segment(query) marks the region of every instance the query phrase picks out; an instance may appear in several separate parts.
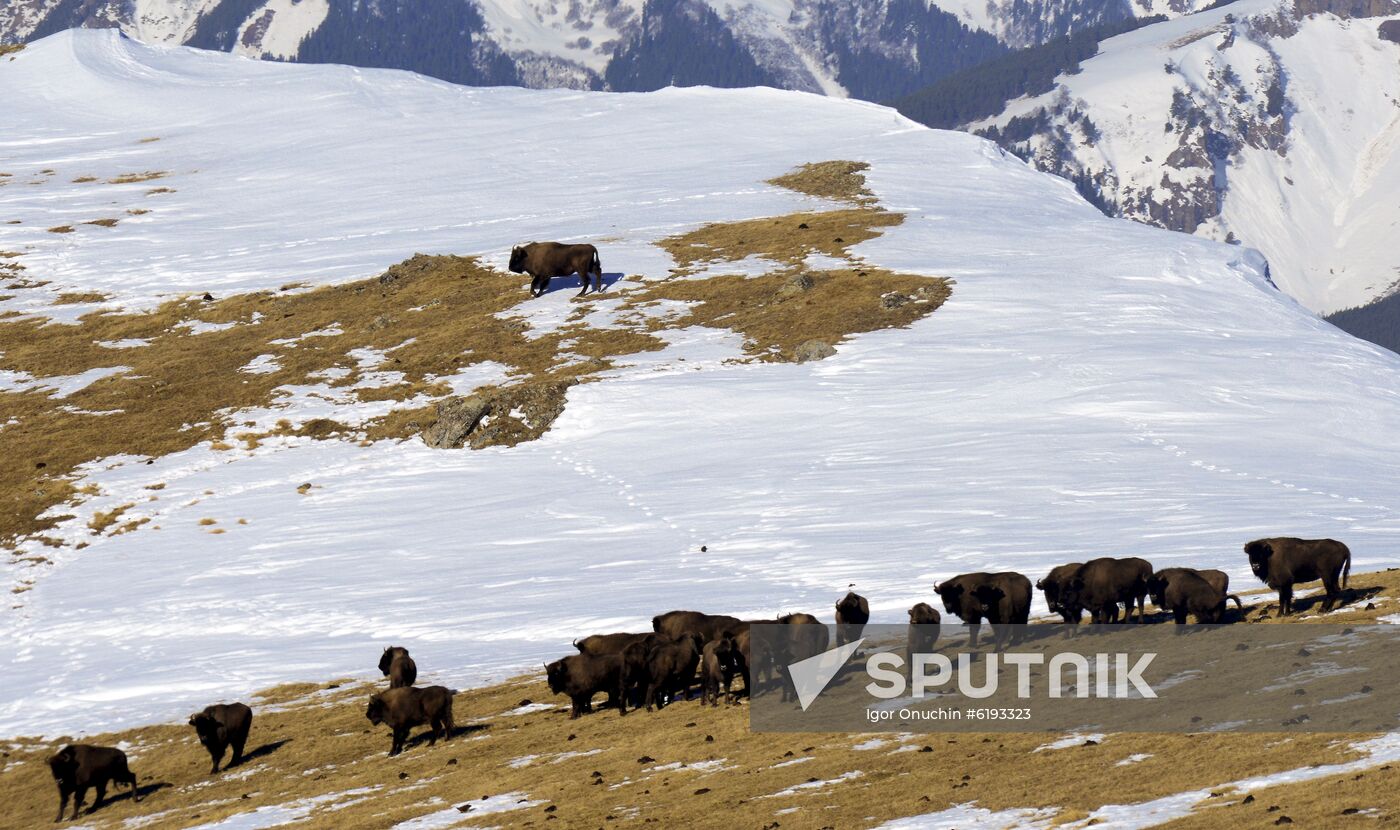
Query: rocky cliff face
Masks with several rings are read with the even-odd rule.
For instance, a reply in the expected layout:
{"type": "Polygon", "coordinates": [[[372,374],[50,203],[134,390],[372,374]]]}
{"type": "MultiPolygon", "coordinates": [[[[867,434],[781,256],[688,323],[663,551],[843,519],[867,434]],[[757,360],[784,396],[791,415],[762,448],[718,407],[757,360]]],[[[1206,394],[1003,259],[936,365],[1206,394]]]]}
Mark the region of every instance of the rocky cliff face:
{"type": "Polygon", "coordinates": [[[1400,258],[1384,249],[1385,232],[1366,230],[1380,208],[1390,223],[1400,217],[1400,206],[1372,205],[1388,182],[1400,181],[1400,71],[1400,50],[1383,39],[1400,21],[1376,19],[1400,14],[1397,0],[1243,0],[1230,6],[1158,24],[1105,42],[1080,73],[1060,77],[1054,90],[1033,100],[1013,101],[1002,114],[970,127],[1041,169],[1069,179],[1105,212],[1174,230],[1257,247],[1269,256],[1282,286],[1317,311],[1353,306],[1387,292],[1400,276],[1400,258]]]}

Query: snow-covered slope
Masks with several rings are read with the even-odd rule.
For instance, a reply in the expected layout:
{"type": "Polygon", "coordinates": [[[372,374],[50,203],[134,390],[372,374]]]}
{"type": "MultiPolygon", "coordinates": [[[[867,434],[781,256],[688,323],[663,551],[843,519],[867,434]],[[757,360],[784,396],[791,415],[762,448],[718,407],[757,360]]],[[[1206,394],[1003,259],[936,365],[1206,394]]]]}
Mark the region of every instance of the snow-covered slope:
{"type": "Polygon", "coordinates": [[[1400,217],[1400,107],[1400,45],[1377,34],[1383,21],[1400,18],[1400,3],[1294,2],[1290,0],[1242,0],[1218,9],[1150,26],[1112,39],[1077,74],[1060,78],[1056,89],[1036,99],[1013,102],[1004,113],[979,127],[995,126],[1008,145],[1040,167],[1071,178],[1098,195],[1107,210],[1140,220],[1217,239],[1236,239],[1265,252],[1278,285],[1315,311],[1330,312],[1371,301],[1400,285],[1400,257],[1391,241],[1400,217]]]}
{"type": "MultiPolygon", "coordinates": [[[[84,481],[100,488],[41,552],[52,565],[4,564],[9,581],[34,580],[0,617],[0,734],[79,732],[162,718],[276,682],[369,673],[383,644],[410,646],[425,678],[465,687],[564,653],[577,632],[645,627],[651,614],[681,606],[759,615],[802,608],[823,615],[852,580],[872,601],[875,621],[897,622],[911,603],[930,599],[933,579],[982,568],[1037,573],[1060,561],[1109,554],[1221,567],[1249,586],[1240,544],[1264,532],[1339,537],[1353,547],[1353,574],[1392,563],[1400,534],[1400,358],[1339,333],[1270,287],[1253,252],[1105,217],[1057,180],[966,134],[926,130],[879,106],[774,90],[688,89],[629,95],[457,87],[404,73],[265,63],[187,49],[144,46],[110,32],[78,31],[37,42],[0,67],[6,170],[19,180],[0,192],[0,242],[51,292],[99,290],[135,306],[175,292],[229,292],[368,276],[416,251],[479,254],[500,268],[512,243],[531,238],[600,239],[609,270],[660,277],[672,263],[652,242],[702,222],[763,216],[822,205],[762,182],[805,161],[868,160],[870,188],[906,221],[854,250],[876,265],[957,279],[951,301],[914,327],[858,337],[818,364],[737,363],[734,336],[699,328],[675,334],[671,349],[569,392],[566,411],[542,439],[507,450],[439,451],[414,443],[359,445],[286,436],[245,452],[197,448],[148,463],[128,458],[95,464],[84,481]],[[50,234],[43,228],[90,217],[131,193],[70,180],[137,170],[168,171],[150,212],[96,233],[50,234]],[[93,536],[86,526],[95,511],[134,502],[152,524],[118,536],[93,536]],[[212,515],[230,530],[213,536],[199,522],[212,515]],[[42,187],[22,183],[55,169],[42,187]]],[[[525,301],[518,310],[529,325],[544,326],[570,309],[569,291],[525,301]]],[[[268,417],[301,418],[335,404],[303,395],[268,417]]],[[[9,299],[0,310],[62,311],[9,299]]],[[[632,277],[594,301],[604,311],[632,277]]]]}

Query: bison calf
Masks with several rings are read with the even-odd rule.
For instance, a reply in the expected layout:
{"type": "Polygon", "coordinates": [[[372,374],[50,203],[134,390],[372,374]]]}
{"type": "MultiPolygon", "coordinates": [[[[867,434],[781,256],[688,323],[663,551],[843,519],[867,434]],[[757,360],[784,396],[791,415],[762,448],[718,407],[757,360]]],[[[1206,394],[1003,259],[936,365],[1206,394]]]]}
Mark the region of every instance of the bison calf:
{"type": "Polygon", "coordinates": [[[392,646],[385,649],[379,662],[379,668],[382,674],[389,677],[391,689],[411,686],[415,683],[417,674],[416,665],[406,648],[392,646]]]}
{"type": "Polygon", "coordinates": [[[1340,588],[1346,587],[1350,567],[1351,553],[1345,544],[1331,539],[1307,540],[1291,537],[1278,537],[1251,541],[1244,546],[1253,573],[1268,586],[1278,591],[1281,615],[1292,614],[1293,584],[1321,579],[1326,593],[1322,611],[1331,611],[1340,596],[1340,588]]]}
{"type": "Polygon", "coordinates": [[[594,276],[594,293],[602,291],[602,271],[597,249],[592,244],[563,244],[556,242],[533,242],[513,248],[508,269],[514,273],[528,273],[532,278],[531,293],[534,298],[546,293],[551,278],[578,273],[582,283],[582,289],[578,296],[586,295],[589,285],[589,275],[594,276]]]}
{"type": "Polygon", "coordinates": [[[96,798],[88,813],[94,812],[102,806],[109,782],[125,784],[131,788],[133,801],[141,801],[134,773],[130,771],[125,753],[119,749],[79,744],[66,746],[49,759],[49,765],[60,794],[60,805],[55,822],[61,821],[69,796],[73,796],[72,819],[76,819],[89,788],[96,788],[96,798]]]}
{"type": "Polygon", "coordinates": [[[725,637],[705,644],[701,657],[701,674],[702,684],[701,705],[707,702],[717,707],[721,688],[727,698],[729,696],[732,679],[737,670],[737,646],[732,639],[725,637]]]}
{"type": "Polygon", "coordinates": [[[430,746],[434,746],[438,738],[449,739],[455,726],[453,712],[453,692],[442,686],[432,686],[424,688],[399,687],[371,696],[365,715],[373,725],[388,724],[392,731],[391,757],[401,753],[412,728],[426,724],[431,726],[430,746]]]}
{"type": "Polygon", "coordinates": [[[247,705],[237,703],[212,705],[190,716],[189,725],[195,728],[200,742],[208,751],[212,760],[211,775],[219,772],[219,765],[226,749],[231,747],[234,753],[229,766],[240,764],[252,721],[252,711],[247,705]]]}
{"type": "Polygon", "coordinates": [[[932,653],[941,632],[941,614],[929,604],[920,602],[908,610],[909,620],[906,649],[906,671],[912,673],[915,655],[932,653]]]}

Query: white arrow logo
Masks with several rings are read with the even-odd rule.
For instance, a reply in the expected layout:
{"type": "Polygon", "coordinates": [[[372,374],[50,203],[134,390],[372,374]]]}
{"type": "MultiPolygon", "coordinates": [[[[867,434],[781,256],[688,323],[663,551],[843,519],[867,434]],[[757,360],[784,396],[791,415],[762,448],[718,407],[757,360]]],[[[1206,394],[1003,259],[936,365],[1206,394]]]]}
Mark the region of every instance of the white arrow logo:
{"type": "Polygon", "coordinates": [[[788,670],[802,710],[806,711],[816,698],[835,677],[863,642],[864,637],[850,643],[789,665],[788,670]]]}

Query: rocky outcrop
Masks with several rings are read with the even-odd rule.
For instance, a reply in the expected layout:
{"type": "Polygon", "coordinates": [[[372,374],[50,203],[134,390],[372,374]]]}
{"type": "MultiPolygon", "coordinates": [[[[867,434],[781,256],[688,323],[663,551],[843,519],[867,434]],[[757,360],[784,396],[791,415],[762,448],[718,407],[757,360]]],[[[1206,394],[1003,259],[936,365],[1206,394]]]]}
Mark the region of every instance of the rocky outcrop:
{"type": "Polygon", "coordinates": [[[491,402],[482,396],[474,395],[462,397],[456,396],[442,400],[436,406],[437,419],[422,434],[424,443],[431,447],[442,449],[452,449],[462,447],[472,432],[491,410],[491,402]]]}
{"type": "Polygon", "coordinates": [[[563,411],[567,390],[579,382],[576,377],[533,382],[468,396],[454,396],[440,401],[436,407],[436,420],[422,431],[422,439],[428,446],[441,449],[455,449],[465,447],[476,449],[488,446],[511,446],[537,438],[546,432],[563,411]]]}
{"type": "Polygon", "coordinates": [[[793,358],[795,362],[802,363],[824,359],[836,354],[835,348],[830,344],[823,341],[814,339],[802,343],[795,349],[793,358]]]}

